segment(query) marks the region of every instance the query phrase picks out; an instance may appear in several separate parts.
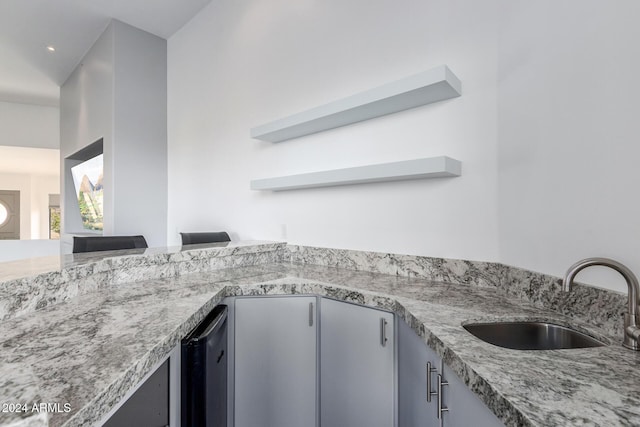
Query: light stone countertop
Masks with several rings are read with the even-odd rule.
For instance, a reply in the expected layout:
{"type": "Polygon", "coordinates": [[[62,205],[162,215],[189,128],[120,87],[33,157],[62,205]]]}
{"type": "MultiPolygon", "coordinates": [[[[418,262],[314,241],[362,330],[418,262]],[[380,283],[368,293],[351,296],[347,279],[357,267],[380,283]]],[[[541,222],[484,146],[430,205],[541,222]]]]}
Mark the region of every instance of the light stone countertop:
{"type": "Polygon", "coordinates": [[[178,254],[186,250],[209,249],[213,248],[222,253],[244,248],[276,242],[254,241],[235,241],[227,242],[155,248],[119,250],[113,251],[93,252],[31,258],[0,263],[0,283],[21,279],[32,278],[36,276],[57,273],[63,270],[87,266],[121,257],[130,257],[149,258],[155,256],[161,256],[167,258],[173,254],[178,254]]]}
{"type": "Polygon", "coordinates": [[[0,426],[85,426],[95,424],[133,387],[224,297],[238,295],[287,294],[314,294],[391,310],[407,321],[499,418],[509,426],[640,426],[640,355],[622,348],[618,337],[572,318],[507,297],[493,288],[441,282],[322,266],[292,264],[281,262],[236,266],[230,261],[223,265],[229,268],[113,284],[0,322],[0,405],[5,402],[71,404],[70,412],[52,413],[47,417],[41,413],[0,413],[0,426]],[[499,348],[475,339],[460,326],[464,321],[522,319],[550,320],[583,328],[611,344],[600,348],[546,351],[521,351],[499,348]]]}

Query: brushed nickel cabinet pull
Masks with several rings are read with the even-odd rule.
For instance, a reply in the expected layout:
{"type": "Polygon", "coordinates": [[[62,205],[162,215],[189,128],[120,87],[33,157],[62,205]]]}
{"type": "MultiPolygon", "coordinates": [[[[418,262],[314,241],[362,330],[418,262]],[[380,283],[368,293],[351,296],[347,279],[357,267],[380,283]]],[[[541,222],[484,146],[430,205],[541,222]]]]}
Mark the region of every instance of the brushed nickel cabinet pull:
{"type": "Polygon", "coordinates": [[[443,412],[447,412],[450,410],[447,408],[443,408],[442,400],[442,387],[450,384],[446,381],[442,381],[442,375],[438,373],[437,380],[437,394],[438,402],[437,400],[438,410],[438,416],[437,414],[438,419],[442,419],[442,414],[443,412]]]}
{"type": "Polygon", "coordinates": [[[382,347],[385,347],[388,340],[386,335],[386,331],[387,321],[385,318],[381,318],[380,326],[381,328],[381,343],[382,347]]]}
{"type": "Polygon", "coordinates": [[[309,305],[309,326],[311,327],[313,326],[314,316],[314,306],[313,302],[310,302],[309,305]]]}
{"type": "Polygon", "coordinates": [[[437,369],[433,367],[432,363],[429,361],[426,366],[426,370],[427,374],[426,378],[427,388],[427,402],[431,402],[432,400],[431,396],[433,395],[437,395],[437,391],[432,391],[432,374],[433,372],[437,372],[437,369]]]}

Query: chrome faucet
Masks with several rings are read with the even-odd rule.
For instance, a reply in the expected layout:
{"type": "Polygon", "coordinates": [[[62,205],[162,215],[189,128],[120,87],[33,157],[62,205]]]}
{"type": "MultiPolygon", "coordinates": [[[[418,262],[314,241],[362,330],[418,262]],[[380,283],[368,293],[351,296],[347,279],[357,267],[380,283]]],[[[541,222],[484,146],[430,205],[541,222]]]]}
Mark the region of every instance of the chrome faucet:
{"type": "Polygon", "coordinates": [[[640,320],[638,317],[640,310],[638,298],[640,294],[640,286],[637,278],[629,268],[614,260],[605,258],[588,258],[577,262],[568,269],[562,282],[562,287],[565,292],[570,292],[572,287],[575,276],[583,269],[592,266],[603,266],[611,268],[617,271],[625,278],[628,288],[628,311],[624,315],[624,333],[623,346],[630,349],[640,351],[640,320]]]}

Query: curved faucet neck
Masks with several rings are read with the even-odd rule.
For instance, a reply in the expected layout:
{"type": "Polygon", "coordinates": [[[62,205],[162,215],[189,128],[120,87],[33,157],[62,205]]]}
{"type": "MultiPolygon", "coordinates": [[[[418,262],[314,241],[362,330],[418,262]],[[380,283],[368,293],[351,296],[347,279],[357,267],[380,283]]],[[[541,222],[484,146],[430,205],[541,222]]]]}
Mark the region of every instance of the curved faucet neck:
{"type": "Polygon", "coordinates": [[[569,268],[562,282],[563,290],[567,292],[571,291],[575,276],[582,270],[591,266],[603,266],[611,268],[620,273],[626,280],[628,288],[628,314],[633,318],[638,315],[638,298],[640,294],[640,286],[637,278],[633,272],[626,266],[614,260],[606,258],[588,258],[577,262],[569,268]]]}

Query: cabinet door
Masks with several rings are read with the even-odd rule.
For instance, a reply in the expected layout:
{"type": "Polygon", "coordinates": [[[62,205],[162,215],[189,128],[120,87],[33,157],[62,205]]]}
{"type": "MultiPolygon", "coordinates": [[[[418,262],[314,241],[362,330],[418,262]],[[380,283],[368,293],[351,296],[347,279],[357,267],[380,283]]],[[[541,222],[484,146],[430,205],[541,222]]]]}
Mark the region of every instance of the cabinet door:
{"type": "Polygon", "coordinates": [[[321,368],[321,427],[388,427],[396,425],[394,419],[394,318],[391,313],[328,299],[322,299],[320,304],[321,320],[321,368]],[[386,342],[382,341],[386,334],[386,342]]]}
{"type": "Polygon", "coordinates": [[[398,427],[436,427],[440,425],[437,416],[437,402],[436,389],[437,375],[440,371],[441,365],[441,358],[403,321],[398,319],[398,427]]]}
{"type": "Polygon", "coordinates": [[[504,425],[489,409],[453,372],[450,368],[444,365],[442,370],[443,381],[448,382],[448,385],[442,387],[443,399],[443,406],[449,410],[442,413],[443,427],[466,427],[470,426],[479,427],[500,427],[504,425]]]}
{"type": "Polygon", "coordinates": [[[156,427],[163,427],[169,425],[169,361],[166,361],[138,388],[102,426],[107,427],[143,426],[156,427]]]}
{"type": "Polygon", "coordinates": [[[316,297],[260,297],[256,298],[237,298],[235,304],[235,427],[315,427],[317,416],[316,408],[317,348],[317,322],[315,317],[316,297]]]}

